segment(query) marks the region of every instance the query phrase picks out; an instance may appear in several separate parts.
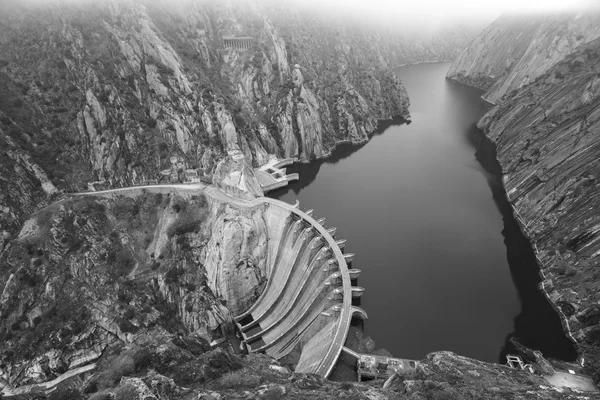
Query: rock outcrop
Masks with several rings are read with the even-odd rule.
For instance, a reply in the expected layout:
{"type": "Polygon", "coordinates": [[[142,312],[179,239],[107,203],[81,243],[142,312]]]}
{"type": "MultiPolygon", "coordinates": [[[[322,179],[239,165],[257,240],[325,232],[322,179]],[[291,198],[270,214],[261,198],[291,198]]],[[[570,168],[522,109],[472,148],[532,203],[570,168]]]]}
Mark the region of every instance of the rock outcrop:
{"type": "Polygon", "coordinates": [[[246,160],[244,155],[239,151],[235,150],[228,153],[228,156],[219,163],[216,168],[213,177],[213,183],[222,190],[226,194],[246,200],[250,200],[264,195],[260,183],[255,175],[254,170],[246,160]]]}
{"type": "Polygon", "coordinates": [[[541,287],[561,317],[565,331],[577,343],[581,361],[596,381],[600,381],[600,315],[597,291],[600,274],[595,270],[600,252],[600,222],[598,218],[600,186],[598,182],[600,143],[597,133],[600,129],[600,64],[599,13],[590,13],[576,16],[545,17],[536,22],[518,24],[513,18],[503,17],[483,33],[451,68],[450,78],[489,89],[483,97],[499,102],[477,124],[497,147],[497,157],[504,175],[503,180],[508,199],[513,207],[515,217],[534,247],[543,279],[541,287]],[[503,32],[509,43],[518,39],[509,56],[499,32],[503,32]],[[506,68],[494,54],[516,58],[506,68]]]}

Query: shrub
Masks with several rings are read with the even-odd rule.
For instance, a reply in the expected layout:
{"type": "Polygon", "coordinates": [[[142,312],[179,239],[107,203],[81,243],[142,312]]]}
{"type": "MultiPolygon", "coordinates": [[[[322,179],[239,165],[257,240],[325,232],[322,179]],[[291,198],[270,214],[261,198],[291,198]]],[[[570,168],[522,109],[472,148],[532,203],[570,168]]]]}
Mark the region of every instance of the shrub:
{"type": "Polygon", "coordinates": [[[176,267],[172,267],[165,275],[165,282],[168,284],[174,284],[178,283],[180,276],[184,274],[185,271],[176,267]]]}
{"type": "Polygon", "coordinates": [[[172,207],[174,211],[178,213],[181,211],[185,211],[187,207],[187,201],[180,197],[176,197],[173,201],[172,207]]]}
{"type": "Polygon", "coordinates": [[[135,260],[132,256],[127,249],[120,249],[116,254],[115,263],[113,267],[114,272],[119,276],[123,276],[128,274],[131,270],[135,264],[135,260]]]}
{"type": "Polygon", "coordinates": [[[110,392],[107,392],[106,391],[102,392],[96,393],[89,397],[89,400],[112,400],[112,396],[110,392]]]}
{"type": "Polygon", "coordinates": [[[133,359],[136,370],[139,371],[143,369],[151,366],[153,361],[153,356],[152,352],[148,349],[144,347],[140,349],[133,354],[133,359]]]}
{"type": "Polygon", "coordinates": [[[128,320],[130,320],[134,318],[135,314],[135,312],[133,308],[128,308],[124,314],[124,318],[128,320]]]}
{"type": "Polygon", "coordinates": [[[283,398],[285,393],[284,392],[282,388],[278,386],[272,386],[263,394],[262,398],[265,400],[277,400],[283,398]]]}
{"type": "Polygon", "coordinates": [[[135,372],[135,366],[133,358],[128,354],[123,354],[118,356],[100,372],[93,379],[99,389],[104,389],[112,387],[119,383],[120,379],[124,376],[130,375],[135,372]]]}
{"type": "Polygon", "coordinates": [[[119,387],[115,393],[115,400],[128,400],[135,399],[139,397],[138,391],[137,391],[136,387],[129,383],[127,383],[124,385],[119,387]]]}
{"type": "Polygon", "coordinates": [[[144,164],[143,163],[141,160],[137,160],[132,164],[132,168],[143,167],[144,164]]]}
{"type": "Polygon", "coordinates": [[[127,333],[135,333],[138,331],[138,327],[137,327],[127,320],[123,319],[119,324],[119,327],[122,332],[127,333]]]}
{"type": "Polygon", "coordinates": [[[433,400],[459,400],[464,398],[455,390],[451,388],[447,388],[437,391],[433,392],[429,398],[433,400]]]}
{"type": "Polygon", "coordinates": [[[256,376],[247,374],[244,370],[236,372],[229,373],[223,376],[219,380],[219,385],[225,388],[237,389],[246,388],[250,388],[255,387],[260,385],[260,378],[256,376]]]}
{"type": "Polygon", "coordinates": [[[75,387],[74,383],[68,382],[64,382],[59,384],[57,388],[49,395],[48,400],[84,400],[85,398],[79,389],[75,387]]]}
{"type": "Polygon", "coordinates": [[[77,214],[103,214],[107,208],[104,205],[98,202],[91,197],[83,196],[78,199],[73,205],[73,211],[77,214]]]}
{"type": "Polygon", "coordinates": [[[176,221],[173,224],[169,229],[167,233],[170,237],[177,235],[181,235],[192,232],[196,233],[200,232],[201,222],[202,221],[194,219],[190,220],[181,218],[176,221]]]}
{"type": "Polygon", "coordinates": [[[157,124],[156,120],[150,117],[146,119],[145,123],[147,127],[151,128],[155,128],[157,124]]]}
{"type": "MultiPolygon", "coordinates": [[[[136,215],[136,205],[135,201],[131,198],[127,197],[120,197],[115,203],[114,207],[114,211],[115,217],[119,220],[127,220],[136,215]]],[[[137,207],[137,211],[139,211],[139,207],[137,207]]]]}
{"type": "Polygon", "coordinates": [[[146,249],[150,244],[152,241],[154,236],[153,232],[147,232],[144,237],[144,243],[146,249]]]}

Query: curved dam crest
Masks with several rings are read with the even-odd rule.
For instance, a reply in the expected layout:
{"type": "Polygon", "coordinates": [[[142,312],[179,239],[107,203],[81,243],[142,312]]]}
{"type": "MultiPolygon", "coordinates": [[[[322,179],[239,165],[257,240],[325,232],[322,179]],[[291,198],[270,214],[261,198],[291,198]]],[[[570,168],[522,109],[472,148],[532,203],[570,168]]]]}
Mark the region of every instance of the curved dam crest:
{"type": "Polygon", "coordinates": [[[519,231],[505,199],[494,153],[479,138],[484,136],[474,125],[487,109],[479,91],[444,79],[450,63],[439,63],[399,67],[395,71],[405,86],[411,101],[412,124],[407,125],[393,124],[382,127],[366,146],[340,146],[329,160],[288,167],[288,172],[299,173],[300,180],[270,195],[288,202],[299,200],[304,206],[318,208],[338,230],[356,256],[350,268],[363,270],[357,283],[367,289],[360,305],[370,314],[363,329],[379,346],[399,357],[418,359],[435,350],[450,350],[462,355],[490,362],[505,362],[504,355],[511,350],[507,340],[514,335],[528,346],[542,350],[547,356],[570,359],[571,344],[565,338],[558,317],[537,288],[539,282],[538,269],[528,241],[519,231]]]}

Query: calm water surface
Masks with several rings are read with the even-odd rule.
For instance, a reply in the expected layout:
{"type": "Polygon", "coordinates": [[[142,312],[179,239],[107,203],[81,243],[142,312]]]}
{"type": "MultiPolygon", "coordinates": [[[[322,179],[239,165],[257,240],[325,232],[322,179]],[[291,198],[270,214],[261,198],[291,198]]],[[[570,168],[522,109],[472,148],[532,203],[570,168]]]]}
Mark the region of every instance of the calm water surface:
{"type": "MultiPolygon", "coordinates": [[[[337,238],[347,238],[346,252],[357,253],[352,267],[362,269],[358,284],[366,289],[360,303],[370,316],[364,326],[365,334],[398,357],[418,359],[435,350],[449,350],[481,360],[497,362],[509,334],[517,329],[521,319],[523,341],[534,346],[550,337],[563,338],[557,318],[536,289],[537,277],[533,259],[525,266],[516,266],[531,253],[523,237],[512,239],[514,265],[509,266],[510,251],[504,243],[508,230],[519,236],[517,226],[506,227],[511,211],[505,207],[498,175],[493,173],[494,163],[493,155],[476,153],[477,131],[473,125],[486,109],[478,91],[444,80],[449,64],[439,63],[397,68],[396,72],[405,85],[411,101],[412,124],[392,125],[376,134],[368,144],[359,148],[348,145],[340,147],[329,160],[290,168],[300,173],[300,181],[272,195],[292,204],[298,198],[302,209],[314,208],[316,217],[326,216],[327,227],[337,226],[337,238]],[[527,312],[535,317],[542,310],[550,321],[528,323],[527,312]],[[486,161],[492,166],[485,170],[486,161]],[[524,270],[528,275],[519,277],[524,270]]],[[[548,342],[549,349],[557,344],[548,342]]]]}

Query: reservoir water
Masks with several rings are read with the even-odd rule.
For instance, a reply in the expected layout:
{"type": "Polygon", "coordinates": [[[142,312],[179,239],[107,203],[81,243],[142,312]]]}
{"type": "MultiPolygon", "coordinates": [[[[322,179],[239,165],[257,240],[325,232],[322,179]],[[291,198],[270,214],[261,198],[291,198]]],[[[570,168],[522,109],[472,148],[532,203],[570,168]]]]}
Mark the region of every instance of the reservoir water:
{"type": "Polygon", "coordinates": [[[370,316],[364,324],[364,333],[397,357],[420,359],[433,350],[447,350],[489,362],[500,362],[509,335],[514,334],[525,344],[543,350],[544,354],[567,359],[573,356],[572,348],[562,332],[559,319],[537,289],[537,267],[527,240],[520,233],[503,196],[499,172],[494,153],[474,125],[486,108],[479,91],[444,80],[449,64],[437,63],[400,67],[395,71],[406,87],[410,100],[411,124],[389,124],[378,131],[368,144],[361,146],[341,145],[328,160],[288,168],[289,172],[299,172],[300,181],[270,195],[291,203],[298,199],[302,209],[314,209],[314,217],[327,217],[326,226],[338,228],[336,237],[347,239],[346,251],[357,254],[351,267],[363,270],[357,284],[365,289],[360,305],[370,316]]]}

